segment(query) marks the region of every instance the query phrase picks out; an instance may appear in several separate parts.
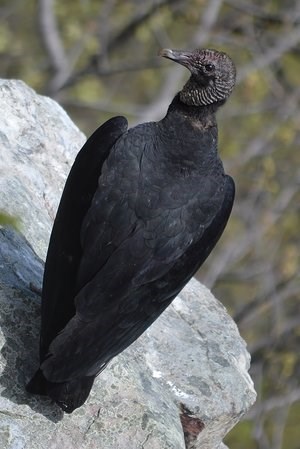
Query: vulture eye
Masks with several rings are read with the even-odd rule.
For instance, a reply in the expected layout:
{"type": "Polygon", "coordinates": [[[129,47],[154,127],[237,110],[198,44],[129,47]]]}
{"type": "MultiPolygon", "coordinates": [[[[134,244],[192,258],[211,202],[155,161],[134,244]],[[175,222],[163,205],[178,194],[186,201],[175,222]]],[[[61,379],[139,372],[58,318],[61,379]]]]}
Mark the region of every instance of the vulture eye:
{"type": "Polygon", "coordinates": [[[204,64],[205,71],[208,72],[212,72],[214,69],[215,68],[213,64],[206,64],[205,66],[204,64]]]}

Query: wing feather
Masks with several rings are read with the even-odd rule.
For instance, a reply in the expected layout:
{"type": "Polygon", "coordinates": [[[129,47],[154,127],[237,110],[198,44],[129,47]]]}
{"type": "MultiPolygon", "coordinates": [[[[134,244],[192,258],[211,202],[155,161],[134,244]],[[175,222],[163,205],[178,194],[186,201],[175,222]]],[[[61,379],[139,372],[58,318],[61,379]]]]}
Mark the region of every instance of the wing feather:
{"type": "MultiPolygon", "coordinates": [[[[51,344],[49,356],[42,365],[43,371],[48,379],[58,382],[65,381],[75,376],[94,375],[113,357],[124,349],[146,329],[168,305],[204,261],[221,235],[231,211],[234,195],[234,184],[230,177],[224,175],[224,182],[213,197],[211,210],[203,213],[201,205],[206,207],[206,203],[201,196],[203,192],[182,207],[172,208],[164,212],[159,222],[156,218],[146,220],[143,226],[138,227],[117,247],[91,280],[81,289],[76,298],[77,313],[51,344]],[[198,228],[187,232],[188,222],[198,220],[198,228]],[[148,229],[152,229],[151,246],[147,245],[149,234],[148,229]]],[[[89,252],[84,256],[89,257],[89,252]]]]}
{"type": "Polygon", "coordinates": [[[115,142],[127,131],[127,120],[123,117],[116,117],[109,120],[96,130],[77,155],[67,180],[62,196],[52,231],[46,260],[43,285],[42,307],[41,345],[40,356],[42,360],[50,343],[57,334],[66,324],[75,312],[74,297],[76,293],[76,278],[79,264],[82,254],[82,250],[79,236],[83,218],[86,214],[98,185],[98,180],[103,164],[115,142]]]}

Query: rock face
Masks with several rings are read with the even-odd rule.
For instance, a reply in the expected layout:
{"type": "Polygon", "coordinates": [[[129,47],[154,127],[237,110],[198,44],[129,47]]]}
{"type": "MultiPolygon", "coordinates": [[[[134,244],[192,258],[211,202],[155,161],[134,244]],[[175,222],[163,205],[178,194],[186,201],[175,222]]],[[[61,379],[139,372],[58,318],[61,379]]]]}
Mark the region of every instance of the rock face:
{"type": "Polygon", "coordinates": [[[52,223],[66,176],[77,152],[84,141],[84,137],[64,112],[54,101],[36,94],[22,82],[1,80],[0,85],[0,99],[2,115],[0,126],[0,209],[21,218],[21,233],[8,229],[0,229],[0,448],[5,449],[86,449],[90,448],[121,449],[182,449],[187,448],[218,449],[225,448],[221,440],[255,401],[255,392],[248,372],[250,357],[234,323],[224,308],[205,287],[193,279],[174,302],[140,339],[115,359],[98,378],[86,404],[71,415],[65,415],[49,399],[27,394],[24,387],[38,364],[38,346],[40,299],[29,287],[30,283],[41,287],[44,259],[52,223]]]}
{"type": "Polygon", "coordinates": [[[0,193],[0,209],[4,210],[14,216],[21,217],[22,221],[22,231],[40,257],[45,258],[49,236],[66,175],[75,156],[85,140],[84,136],[73,123],[62,108],[50,98],[40,96],[20,81],[10,81],[0,80],[0,102],[1,108],[0,135],[0,193]]]}

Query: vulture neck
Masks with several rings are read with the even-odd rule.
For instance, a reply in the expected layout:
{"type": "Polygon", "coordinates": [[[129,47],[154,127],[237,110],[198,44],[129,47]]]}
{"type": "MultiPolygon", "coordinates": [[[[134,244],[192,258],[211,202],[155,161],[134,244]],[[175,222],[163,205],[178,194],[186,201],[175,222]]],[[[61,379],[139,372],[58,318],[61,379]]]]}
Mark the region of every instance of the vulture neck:
{"type": "Polygon", "coordinates": [[[165,151],[172,160],[184,165],[194,165],[201,168],[205,171],[214,164],[216,159],[218,159],[217,152],[217,144],[218,134],[215,113],[220,104],[214,104],[206,106],[190,106],[186,105],[182,102],[177,94],[170,105],[166,115],[159,124],[161,130],[160,134],[162,139],[166,144],[164,147],[165,151]]]}
{"type": "Polygon", "coordinates": [[[224,101],[211,104],[210,105],[196,106],[187,105],[180,100],[180,92],[174,98],[169,107],[167,112],[166,119],[170,118],[173,120],[177,115],[177,118],[182,120],[185,119],[189,121],[196,126],[198,122],[198,128],[204,130],[216,125],[216,121],[215,114],[217,110],[224,102],[224,101]]]}

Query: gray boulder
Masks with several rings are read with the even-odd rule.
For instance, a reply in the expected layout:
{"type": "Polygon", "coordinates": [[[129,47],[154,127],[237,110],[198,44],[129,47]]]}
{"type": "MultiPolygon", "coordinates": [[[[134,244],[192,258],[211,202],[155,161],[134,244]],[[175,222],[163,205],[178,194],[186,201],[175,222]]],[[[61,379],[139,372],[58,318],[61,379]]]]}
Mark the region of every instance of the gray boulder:
{"type": "Polygon", "coordinates": [[[182,449],[187,448],[224,449],[223,438],[255,401],[255,391],[248,373],[250,358],[237,327],[224,308],[205,287],[193,279],[174,302],[137,342],[113,360],[97,379],[88,401],[71,415],[64,415],[59,408],[48,399],[27,394],[24,387],[38,364],[38,346],[40,297],[30,289],[30,284],[41,287],[43,264],[52,223],[66,176],[77,152],[85,139],[63,110],[53,100],[38,95],[22,82],[1,80],[0,85],[0,99],[2,114],[0,126],[0,209],[20,218],[20,233],[10,229],[0,229],[0,445],[4,449],[86,449],[90,448],[121,449],[182,449]]]}

